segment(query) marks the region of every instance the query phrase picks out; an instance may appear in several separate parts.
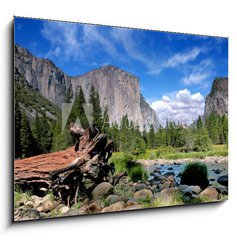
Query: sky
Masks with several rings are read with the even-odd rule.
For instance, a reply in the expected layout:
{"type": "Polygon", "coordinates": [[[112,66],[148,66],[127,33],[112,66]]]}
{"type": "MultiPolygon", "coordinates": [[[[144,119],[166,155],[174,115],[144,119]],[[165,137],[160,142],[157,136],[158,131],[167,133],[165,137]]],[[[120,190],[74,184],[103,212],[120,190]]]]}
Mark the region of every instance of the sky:
{"type": "Polygon", "coordinates": [[[163,126],[167,119],[182,123],[191,124],[198,116],[203,114],[205,98],[210,91],[214,77],[228,77],[228,39],[226,38],[196,35],[156,31],[124,28],[55,21],[21,18],[16,17],[14,26],[15,30],[15,43],[26,48],[36,57],[45,58],[52,60],[54,64],[70,76],[78,76],[97,68],[107,65],[114,65],[138,77],[140,82],[140,91],[150,105],[157,113],[160,122],[163,126]]]}

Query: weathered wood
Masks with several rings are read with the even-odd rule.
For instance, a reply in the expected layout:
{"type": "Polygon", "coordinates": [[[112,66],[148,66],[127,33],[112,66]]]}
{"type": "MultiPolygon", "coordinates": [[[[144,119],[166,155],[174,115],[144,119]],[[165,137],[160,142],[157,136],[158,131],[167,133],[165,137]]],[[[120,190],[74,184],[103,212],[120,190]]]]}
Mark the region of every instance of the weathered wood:
{"type": "Polygon", "coordinates": [[[40,194],[40,189],[42,188],[51,189],[56,196],[69,205],[77,201],[78,187],[80,192],[87,194],[89,197],[93,188],[99,183],[103,181],[109,181],[109,179],[113,173],[113,166],[107,163],[112,154],[113,142],[107,140],[107,135],[99,132],[97,127],[93,126],[85,131],[77,128],[70,128],[70,133],[75,136],[77,136],[77,143],[79,151],[75,152],[73,148],[70,148],[66,150],[37,156],[19,160],[15,160],[14,174],[15,180],[15,184],[23,190],[32,190],[34,194],[40,194]]]}

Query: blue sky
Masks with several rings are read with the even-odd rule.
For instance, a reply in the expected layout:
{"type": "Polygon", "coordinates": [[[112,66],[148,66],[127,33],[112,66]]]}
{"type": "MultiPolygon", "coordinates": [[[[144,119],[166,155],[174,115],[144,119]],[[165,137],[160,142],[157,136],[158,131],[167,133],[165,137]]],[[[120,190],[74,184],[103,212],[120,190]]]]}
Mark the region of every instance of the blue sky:
{"type": "Polygon", "coordinates": [[[141,92],[145,98],[157,112],[159,118],[166,118],[172,114],[177,116],[176,112],[194,112],[191,120],[203,112],[203,105],[205,97],[210,91],[213,79],[218,76],[228,76],[228,38],[222,38],[152,31],[120,28],[74,23],[18,18],[15,18],[15,43],[27,48],[34,56],[50,59],[61,69],[67,74],[71,76],[81,75],[90,70],[106,65],[111,64],[116,66],[131,73],[140,79],[140,84],[141,92]],[[193,101],[195,106],[192,105],[193,101]]]}

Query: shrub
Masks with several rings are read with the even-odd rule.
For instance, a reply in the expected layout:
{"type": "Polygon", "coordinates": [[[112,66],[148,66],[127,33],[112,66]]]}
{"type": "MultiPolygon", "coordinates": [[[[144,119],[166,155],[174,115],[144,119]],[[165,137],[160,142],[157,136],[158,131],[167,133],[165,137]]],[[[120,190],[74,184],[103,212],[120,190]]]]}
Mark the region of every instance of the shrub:
{"type": "Polygon", "coordinates": [[[208,174],[207,167],[205,164],[196,162],[194,163],[190,163],[186,165],[182,173],[181,174],[181,184],[192,185],[197,185],[204,189],[209,186],[208,174]]]}
{"type": "Polygon", "coordinates": [[[210,150],[211,146],[211,142],[209,136],[208,137],[208,132],[204,129],[200,131],[201,132],[196,133],[194,140],[194,150],[199,152],[201,151],[205,152],[209,150],[210,150]]]}
{"type": "Polygon", "coordinates": [[[126,172],[128,175],[131,181],[147,180],[147,174],[145,170],[143,168],[141,164],[133,160],[134,156],[131,153],[127,152],[125,153],[117,155],[119,156],[113,157],[109,160],[115,164],[115,169],[116,173],[122,172],[126,172]]]}
{"type": "Polygon", "coordinates": [[[140,180],[147,180],[147,176],[148,177],[146,172],[141,165],[142,164],[137,164],[134,166],[129,170],[128,169],[128,174],[130,178],[133,182],[136,182],[140,180]]]}

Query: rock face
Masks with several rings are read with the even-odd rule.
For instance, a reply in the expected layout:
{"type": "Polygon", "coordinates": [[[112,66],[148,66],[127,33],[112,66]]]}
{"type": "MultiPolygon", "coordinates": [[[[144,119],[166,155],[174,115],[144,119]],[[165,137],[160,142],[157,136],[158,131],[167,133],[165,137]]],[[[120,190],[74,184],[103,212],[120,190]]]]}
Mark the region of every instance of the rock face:
{"type": "Polygon", "coordinates": [[[228,79],[226,78],[216,78],[213,83],[211,91],[211,93],[207,95],[205,102],[205,116],[209,116],[212,113],[214,113],[221,116],[225,114],[228,115],[228,79]]]}
{"type": "Polygon", "coordinates": [[[99,93],[100,97],[100,104],[104,110],[107,106],[110,122],[117,122],[119,125],[122,116],[127,114],[129,119],[140,126],[141,130],[142,129],[152,123],[156,129],[158,126],[157,116],[155,112],[144,99],[140,92],[140,86],[138,78],[114,66],[106,66],[89,72],[81,76],[73,77],[68,76],[55,66],[52,61],[35,57],[27,50],[19,46],[15,46],[15,66],[21,75],[23,75],[30,85],[36,90],[40,92],[43,96],[56,105],[60,107],[64,101],[67,91],[71,90],[75,99],[75,97],[78,91],[81,86],[88,102],[90,86],[93,84],[95,88],[99,93]]]}

